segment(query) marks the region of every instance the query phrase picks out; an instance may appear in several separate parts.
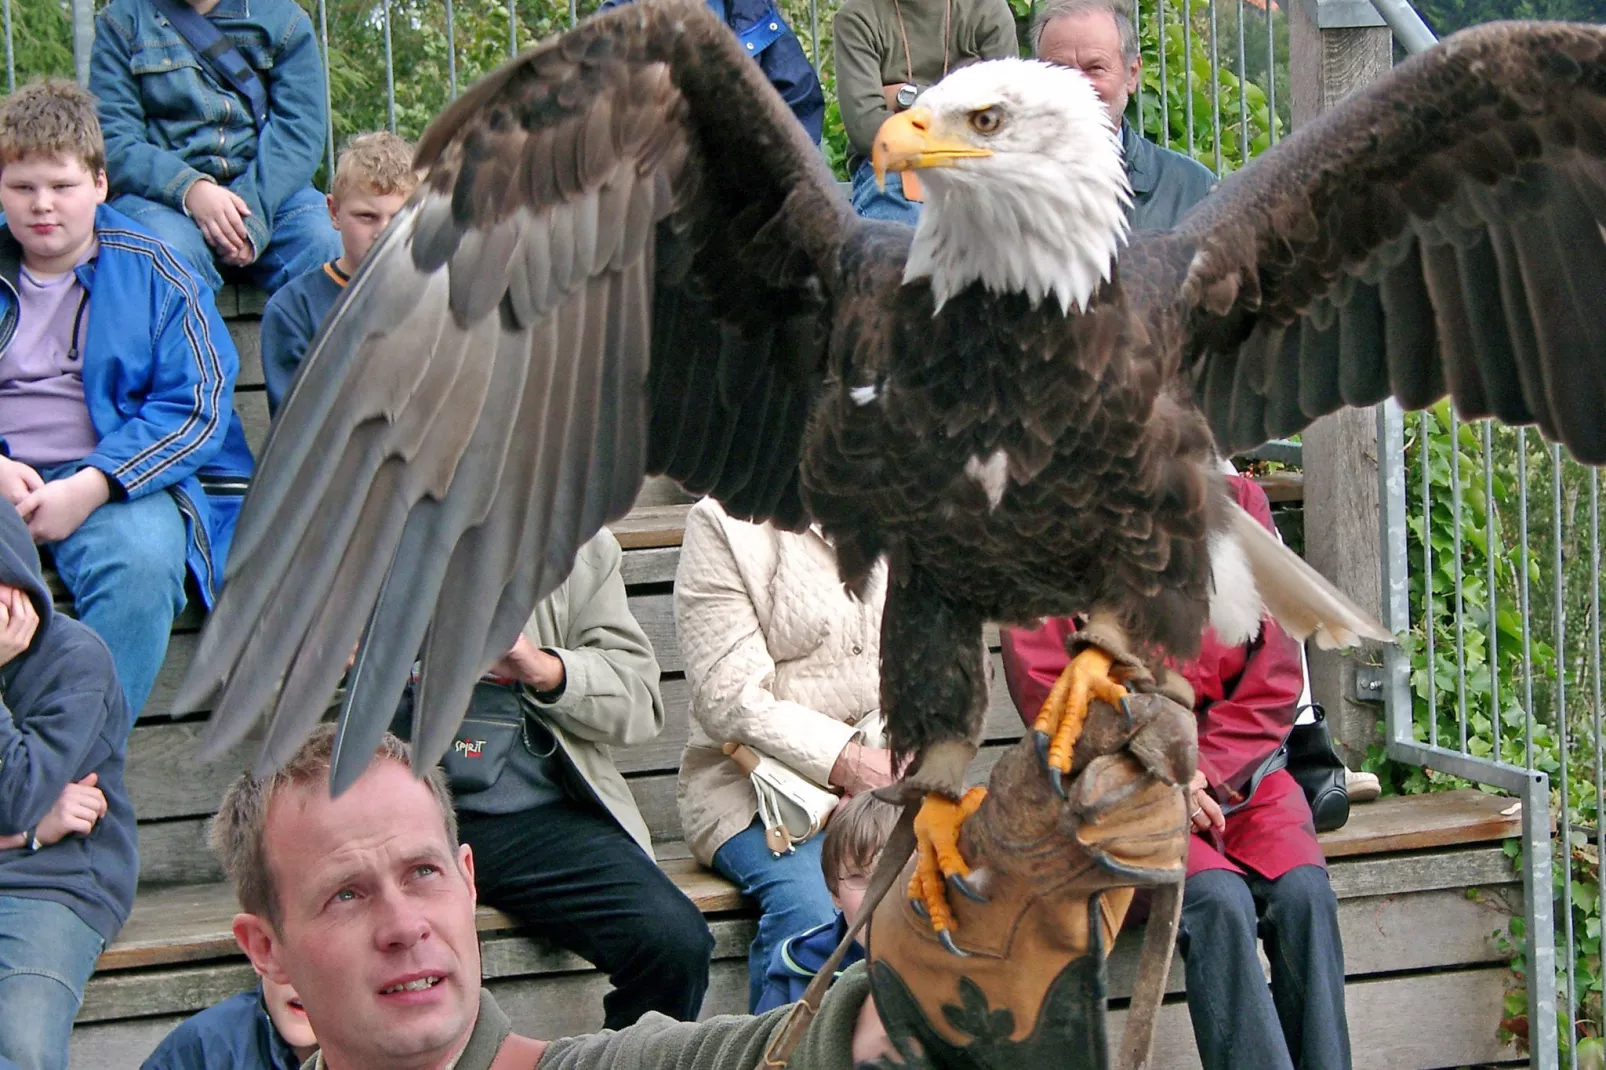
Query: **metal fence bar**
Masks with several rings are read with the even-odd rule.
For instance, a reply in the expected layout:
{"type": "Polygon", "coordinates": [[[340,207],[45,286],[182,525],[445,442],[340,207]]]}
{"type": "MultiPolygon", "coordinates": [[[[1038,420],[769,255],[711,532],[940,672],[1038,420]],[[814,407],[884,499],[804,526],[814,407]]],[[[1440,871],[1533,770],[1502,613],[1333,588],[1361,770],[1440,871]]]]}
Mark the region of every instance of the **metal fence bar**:
{"type": "Polygon", "coordinates": [[[1185,105],[1186,151],[1189,156],[1196,156],[1194,132],[1194,123],[1192,54],[1192,10],[1193,0],[1182,0],[1183,12],[1184,47],[1183,94],[1185,105]]]}
{"type": "Polygon", "coordinates": [[[1209,41],[1211,80],[1212,122],[1215,164],[1214,169],[1218,177],[1224,174],[1224,156],[1221,143],[1220,69],[1217,12],[1215,0],[1209,2],[1209,41]]]}
{"type": "Polygon", "coordinates": [[[1524,721],[1524,740],[1525,768],[1531,772],[1534,768],[1533,667],[1530,620],[1530,604],[1529,575],[1530,545],[1528,523],[1528,487],[1526,437],[1526,428],[1518,427],[1517,432],[1517,475],[1519,510],[1519,541],[1521,566],[1518,571],[1522,642],[1524,721]]]}
{"type": "Polygon", "coordinates": [[[1157,0],[1158,48],[1158,62],[1160,78],[1161,137],[1158,142],[1168,148],[1170,144],[1169,107],[1169,80],[1168,71],[1166,14],[1167,0],[1157,0]]]}
{"type": "Polygon", "coordinates": [[[318,0],[317,9],[321,42],[324,82],[324,91],[326,138],[327,180],[332,187],[336,166],[335,143],[335,120],[332,104],[331,72],[329,53],[329,43],[326,0],[318,0]]]}
{"type": "Polygon", "coordinates": [[[1575,937],[1572,912],[1573,899],[1570,875],[1571,840],[1569,804],[1569,754],[1566,703],[1565,656],[1566,652],[1562,491],[1562,454],[1559,446],[1551,446],[1551,493],[1554,639],[1557,662],[1555,705],[1555,720],[1560,760],[1558,782],[1562,810],[1560,827],[1562,859],[1567,878],[1562,881],[1562,917],[1566,952],[1565,973],[1565,1020],[1569,1068],[1577,1070],[1576,1037],[1576,990],[1575,937]]]}
{"type": "Polygon", "coordinates": [[[455,16],[453,0],[445,0],[445,9],[449,91],[450,99],[455,100],[458,95],[455,40],[455,16]]]}
{"type": "MultiPolygon", "coordinates": [[[[1142,131],[1144,124],[1144,89],[1141,76],[1138,81],[1135,95],[1138,129],[1142,131]]],[[[1139,32],[1142,25],[1141,8],[1141,0],[1132,0],[1132,20],[1135,33],[1139,32]]],[[[1156,0],[1159,6],[1163,7],[1167,0],[1156,0]]],[[[1164,99],[1164,89],[1162,85],[1161,95],[1164,99]]],[[[1139,46],[1141,53],[1141,42],[1139,46]]]]}
{"type": "MultiPolygon", "coordinates": [[[[1428,735],[1430,746],[1438,746],[1436,706],[1437,699],[1436,678],[1436,660],[1433,597],[1434,589],[1433,551],[1431,538],[1424,538],[1422,542],[1426,665],[1428,704],[1428,735]]],[[[1419,443],[1422,476],[1421,483],[1422,511],[1425,518],[1431,516],[1431,484],[1430,480],[1431,460],[1430,439],[1431,415],[1425,411],[1419,415],[1419,443]]],[[[1409,733],[1402,738],[1412,738],[1409,733]]],[[[1407,701],[1406,710],[1411,708],[1407,701]]]]}
{"type": "Polygon", "coordinates": [[[507,0],[508,16],[508,30],[509,58],[516,58],[518,54],[518,26],[516,12],[516,0],[507,0]]]}
{"type": "Polygon", "coordinates": [[[383,30],[386,88],[387,126],[392,135],[397,131],[394,63],[392,37],[391,0],[384,0],[383,9],[383,30]]]}
{"type": "MultiPolygon", "coordinates": [[[[1595,816],[1597,859],[1606,859],[1606,762],[1603,755],[1602,668],[1600,587],[1600,545],[1599,470],[1591,468],[1590,473],[1590,575],[1591,592],[1590,615],[1591,660],[1594,744],[1595,816]]],[[[1606,902],[1606,865],[1597,865],[1597,897],[1606,902]]]]}
{"type": "MultiPolygon", "coordinates": [[[[1247,71],[1246,29],[1245,22],[1246,9],[1244,0],[1238,0],[1237,9],[1237,59],[1238,93],[1241,159],[1245,160],[1249,159],[1251,142],[1246,89],[1249,83],[1247,71]]],[[[1267,0],[1268,8],[1272,0],[1267,0]]]]}
{"type": "Polygon", "coordinates": [[[3,7],[5,56],[7,79],[7,89],[8,93],[14,92],[16,87],[12,0],[4,0],[3,7]]]}
{"type": "Polygon", "coordinates": [[[95,33],[95,17],[93,0],[71,0],[71,17],[73,37],[72,46],[76,81],[82,86],[87,87],[89,82],[90,61],[95,33]]]}
{"type": "Polygon", "coordinates": [[[1501,559],[1498,550],[1497,513],[1494,484],[1493,427],[1488,420],[1482,422],[1482,443],[1484,478],[1486,579],[1489,616],[1487,634],[1487,663],[1489,667],[1491,692],[1490,705],[1495,745],[1494,759],[1499,760],[1503,757],[1500,746],[1503,724],[1500,713],[1499,690],[1499,662],[1498,658],[1499,602],[1497,579],[1497,562],[1501,559]]]}
{"type": "Polygon", "coordinates": [[[1274,16],[1273,10],[1276,5],[1270,0],[1265,3],[1267,52],[1267,90],[1269,126],[1269,144],[1275,145],[1279,139],[1277,131],[1276,86],[1276,62],[1274,16]]]}
{"type": "Polygon", "coordinates": [[[1388,24],[1395,38],[1407,52],[1414,54],[1424,51],[1436,43],[1437,37],[1407,0],[1371,0],[1372,5],[1388,24]]]}
{"type": "Polygon", "coordinates": [[[1465,755],[1468,751],[1465,647],[1463,551],[1462,528],[1463,500],[1460,476],[1459,421],[1452,411],[1450,422],[1450,459],[1453,532],[1453,591],[1456,671],[1456,703],[1459,750],[1465,755]]]}

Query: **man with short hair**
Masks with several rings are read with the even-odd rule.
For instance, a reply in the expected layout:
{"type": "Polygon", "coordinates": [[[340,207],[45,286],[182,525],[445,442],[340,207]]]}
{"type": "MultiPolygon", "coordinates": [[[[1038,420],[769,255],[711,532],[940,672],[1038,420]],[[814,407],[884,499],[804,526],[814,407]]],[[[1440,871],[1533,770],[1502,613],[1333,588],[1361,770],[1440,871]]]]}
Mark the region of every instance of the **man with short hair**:
{"type": "Polygon", "coordinates": [[[1120,0],[1050,0],[1039,7],[1030,32],[1034,54],[1040,59],[1080,70],[1092,83],[1120,130],[1124,158],[1133,195],[1130,217],[1133,230],[1169,229],[1215,186],[1215,176],[1196,160],[1151,142],[1125,119],[1127,104],[1141,77],[1141,57],[1136,30],[1120,0]]]}
{"type": "MultiPolygon", "coordinates": [[[[235,887],[242,909],[232,925],[238,942],[264,977],[296,987],[321,1046],[304,1070],[441,1070],[488,1070],[492,1064],[559,1070],[653,1070],[684,1066],[710,1070],[751,1070],[789,1013],[784,1007],[762,1017],[724,1017],[701,1023],[678,1023],[652,1011],[626,1030],[547,1042],[516,1035],[494,999],[481,988],[473,850],[459,843],[452,799],[438,767],[421,779],[412,776],[407,745],[387,733],[368,768],[337,800],[327,789],[335,728],[325,723],[279,771],[259,778],[245,773],[228,790],[212,827],[212,840],[235,887]]],[[[862,966],[843,974],[827,995],[816,1023],[788,1063],[793,1070],[842,1070],[889,1050],[874,1012],[862,966]]]]}

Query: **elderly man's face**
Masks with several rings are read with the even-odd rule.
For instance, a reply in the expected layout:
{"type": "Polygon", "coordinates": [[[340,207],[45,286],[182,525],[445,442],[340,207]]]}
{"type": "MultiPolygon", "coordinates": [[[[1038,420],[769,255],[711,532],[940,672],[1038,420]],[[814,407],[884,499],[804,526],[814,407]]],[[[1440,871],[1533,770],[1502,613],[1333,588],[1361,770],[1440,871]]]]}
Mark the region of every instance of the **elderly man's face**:
{"type": "Polygon", "coordinates": [[[296,987],[322,1048],[353,1066],[438,1067],[465,1042],[478,1013],[480,962],[474,920],[475,898],[471,852],[466,845],[450,849],[440,809],[430,789],[396,761],[379,760],[339,800],[330,800],[325,783],[282,791],[269,807],[264,846],[277,891],[280,920],[276,931],[264,920],[241,914],[235,931],[265,976],[296,987]]]}
{"type": "Polygon", "coordinates": [[[1100,97],[1106,104],[1115,123],[1120,124],[1130,95],[1136,90],[1140,73],[1140,60],[1136,58],[1129,64],[1122,59],[1119,31],[1114,18],[1105,11],[1084,11],[1053,18],[1043,29],[1038,48],[1038,58],[1080,70],[1091,81],[1100,97]]]}

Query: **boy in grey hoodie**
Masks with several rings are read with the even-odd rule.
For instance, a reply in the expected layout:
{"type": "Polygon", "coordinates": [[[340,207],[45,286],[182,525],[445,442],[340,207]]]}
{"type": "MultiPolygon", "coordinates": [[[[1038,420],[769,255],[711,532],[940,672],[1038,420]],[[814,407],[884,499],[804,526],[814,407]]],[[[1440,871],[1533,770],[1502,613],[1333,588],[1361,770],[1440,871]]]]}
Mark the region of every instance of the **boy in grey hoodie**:
{"type": "Polygon", "coordinates": [[[123,783],[124,753],[132,720],[106,646],[92,630],[73,619],[55,614],[33,541],[16,508],[0,500],[0,1009],[0,1068],[10,1061],[25,1070],[65,1068],[71,1027],[96,960],[127,918],[133,899],[138,869],[135,820],[123,783]]]}

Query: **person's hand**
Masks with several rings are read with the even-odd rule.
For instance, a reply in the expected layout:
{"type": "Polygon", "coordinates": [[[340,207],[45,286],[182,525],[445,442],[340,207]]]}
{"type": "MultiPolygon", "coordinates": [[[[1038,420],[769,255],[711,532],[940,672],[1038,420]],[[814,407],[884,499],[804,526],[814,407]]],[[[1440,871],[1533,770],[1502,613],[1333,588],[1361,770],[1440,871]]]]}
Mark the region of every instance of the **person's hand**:
{"type": "Polygon", "coordinates": [[[27,523],[30,534],[36,543],[52,543],[70,536],[97,508],[110,499],[110,485],[104,473],[89,466],[66,478],[45,483],[16,503],[18,511],[27,523]]]}
{"type": "Polygon", "coordinates": [[[851,741],[843,747],[828,777],[831,784],[842,789],[846,797],[889,786],[897,780],[893,772],[891,752],[887,749],[870,747],[851,741]]]}
{"type": "Polygon", "coordinates": [[[1202,832],[1213,828],[1218,834],[1224,831],[1225,821],[1221,808],[1209,791],[1207,778],[1203,772],[1196,770],[1190,784],[1190,818],[1195,831],[1202,832]]]}
{"type": "Polygon", "coordinates": [[[39,623],[39,616],[31,598],[26,592],[14,587],[2,587],[0,598],[0,665],[6,664],[27,650],[33,639],[39,623]]]}
{"type": "Polygon", "coordinates": [[[194,183],[185,195],[184,202],[186,209],[201,231],[203,238],[225,263],[234,266],[244,266],[254,259],[254,249],[243,220],[252,215],[244,200],[230,190],[213,181],[203,180],[194,183]]]}
{"type": "Polygon", "coordinates": [[[30,466],[0,455],[0,495],[14,505],[19,504],[28,494],[42,486],[44,481],[37,471],[30,466]]]}
{"type": "Polygon", "coordinates": [[[72,834],[88,835],[107,810],[106,798],[97,786],[98,774],[91,773],[82,780],[68,784],[34,833],[42,847],[54,844],[72,834]]]}
{"type": "Polygon", "coordinates": [[[516,679],[542,692],[556,691],[565,681],[565,672],[562,660],[537,647],[525,636],[521,634],[509,652],[492,666],[492,674],[516,679]]]}

